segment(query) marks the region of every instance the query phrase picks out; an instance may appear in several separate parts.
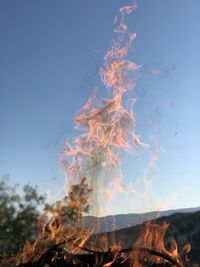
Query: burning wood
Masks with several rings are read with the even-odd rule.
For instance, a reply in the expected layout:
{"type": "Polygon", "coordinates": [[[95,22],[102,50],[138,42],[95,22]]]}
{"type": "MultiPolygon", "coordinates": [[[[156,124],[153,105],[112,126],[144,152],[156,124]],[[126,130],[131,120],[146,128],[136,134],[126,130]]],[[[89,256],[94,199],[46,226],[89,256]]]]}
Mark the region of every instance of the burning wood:
{"type": "Polygon", "coordinates": [[[61,266],[78,267],[85,266],[89,267],[98,266],[106,267],[113,266],[173,266],[182,267],[189,266],[189,261],[187,255],[190,251],[190,246],[188,243],[179,254],[175,240],[171,241],[171,245],[169,249],[165,249],[165,234],[169,225],[165,223],[160,225],[150,223],[146,223],[144,228],[137,241],[129,248],[124,248],[115,242],[106,250],[98,246],[95,239],[91,238],[92,230],[80,229],[75,225],[77,221],[82,215],[83,207],[80,205],[77,210],[76,216],[71,216],[71,199],[73,199],[73,208],[76,202],[84,198],[82,205],[87,206],[86,197],[91,191],[85,183],[86,179],[83,179],[81,184],[73,186],[73,190],[69,195],[68,199],[69,201],[68,206],[64,204],[65,212],[65,218],[62,212],[62,207],[59,202],[59,213],[57,207],[53,215],[51,222],[45,225],[33,244],[26,243],[24,247],[17,256],[8,260],[3,260],[0,266],[5,267],[54,267],[61,266]]]}
{"type": "Polygon", "coordinates": [[[189,262],[179,258],[179,259],[174,258],[167,253],[161,252],[157,250],[144,247],[136,247],[124,249],[120,249],[116,250],[111,248],[107,251],[100,251],[89,249],[82,247],[77,247],[87,253],[73,254],[67,251],[64,246],[65,242],[61,243],[48,248],[46,252],[42,254],[40,258],[36,261],[26,262],[26,263],[14,265],[12,262],[9,266],[7,261],[5,266],[2,262],[2,266],[30,267],[40,267],[69,266],[102,266],[106,267],[111,266],[175,266],[180,267],[189,266],[189,262]],[[144,256],[140,256],[140,260],[137,259],[137,264],[135,259],[132,255],[136,253],[144,256]],[[154,261],[150,260],[154,256],[154,261]]]}

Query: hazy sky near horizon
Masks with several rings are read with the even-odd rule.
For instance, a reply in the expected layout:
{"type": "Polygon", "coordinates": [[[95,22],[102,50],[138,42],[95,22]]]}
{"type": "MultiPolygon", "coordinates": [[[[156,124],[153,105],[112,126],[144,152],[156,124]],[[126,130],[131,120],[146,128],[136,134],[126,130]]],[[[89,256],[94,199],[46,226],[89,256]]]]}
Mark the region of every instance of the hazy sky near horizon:
{"type": "MultiPolygon", "coordinates": [[[[61,197],[65,178],[62,170],[58,163],[66,138],[78,134],[73,128],[73,119],[76,112],[86,101],[96,87],[102,92],[103,86],[99,78],[99,69],[103,64],[103,58],[113,37],[113,20],[122,5],[131,4],[133,1],[111,0],[41,0],[0,0],[0,164],[0,177],[9,174],[11,183],[29,184],[38,185],[40,192],[51,191],[55,199],[61,197]]],[[[148,151],[136,156],[123,156],[124,184],[135,183],[141,193],[149,194],[148,198],[140,205],[137,191],[134,203],[128,205],[113,207],[113,213],[139,212],[159,208],[174,208],[200,206],[200,178],[199,157],[200,145],[199,135],[200,129],[200,28],[200,0],[169,0],[165,1],[155,0],[138,0],[138,9],[127,18],[128,29],[137,33],[137,37],[129,54],[130,59],[142,66],[140,71],[135,90],[126,98],[136,96],[137,102],[134,109],[136,116],[136,131],[144,142],[151,145],[148,151]],[[155,166],[148,171],[148,164],[152,152],[156,149],[154,140],[159,140],[162,148],[155,166]],[[146,175],[149,176],[148,192],[142,192],[143,186],[140,182],[146,175]]]]}

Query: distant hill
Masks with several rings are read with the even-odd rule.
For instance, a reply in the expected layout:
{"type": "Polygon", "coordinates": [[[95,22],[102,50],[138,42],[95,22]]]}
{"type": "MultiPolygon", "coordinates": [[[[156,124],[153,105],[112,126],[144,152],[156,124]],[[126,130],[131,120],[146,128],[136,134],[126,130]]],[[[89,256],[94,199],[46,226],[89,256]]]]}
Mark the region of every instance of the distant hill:
{"type": "Polygon", "coordinates": [[[171,215],[175,213],[184,213],[200,211],[200,207],[196,207],[198,208],[191,208],[181,209],[162,211],[161,212],[155,211],[147,213],[140,214],[138,213],[120,214],[112,216],[99,217],[89,216],[84,217],[81,222],[80,225],[84,225],[94,230],[94,233],[107,232],[118,230],[128,227],[143,223],[143,222],[151,220],[165,216],[167,216],[171,215]]]}
{"type": "MultiPolygon", "coordinates": [[[[191,251],[189,255],[192,263],[200,263],[200,211],[196,212],[184,213],[176,213],[169,216],[165,216],[157,219],[151,220],[151,222],[158,224],[165,222],[170,224],[168,231],[167,229],[166,238],[172,236],[176,241],[180,250],[182,249],[185,244],[189,242],[192,247],[191,251]]],[[[144,223],[139,225],[138,225],[119,230],[114,233],[112,232],[104,233],[94,235],[92,239],[98,240],[96,244],[100,246],[100,240],[107,240],[106,242],[108,247],[111,246],[113,238],[115,238],[116,243],[121,244],[125,248],[131,247],[137,239],[139,235],[144,228],[144,223]]]]}

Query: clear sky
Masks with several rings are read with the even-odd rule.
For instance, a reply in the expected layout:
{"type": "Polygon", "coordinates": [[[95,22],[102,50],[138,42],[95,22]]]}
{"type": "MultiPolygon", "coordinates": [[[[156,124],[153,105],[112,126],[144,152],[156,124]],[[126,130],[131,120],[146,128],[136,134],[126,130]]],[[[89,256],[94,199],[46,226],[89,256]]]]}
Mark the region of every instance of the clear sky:
{"type": "MultiPolygon", "coordinates": [[[[133,2],[121,0],[29,0],[0,0],[0,7],[0,175],[9,174],[11,183],[29,183],[38,185],[41,192],[50,190],[56,199],[60,197],[65,179],[62,170],[58,164],[58,160],[64,148],[65,139],[76,134],[73,128],[73,119],[76,112],[87,100],[95,87],[103,88],[99,78],[99,69],[103,63],[103,58],[113,37],[113,20],[120,6],[133,2]]],[[[137,97],[137,102],[135,107],[136,119],[136,132],[141,135],[142,140],[150,145],[149,151],[138,156],[125,156],[123,160],[124,178],[124,183],[137,183],[138,179],[147,175],[152,181],[148,188],[151,204],[142,206],[136,201],[131,205],[112,210],[114,213],[139,211],[158,208],[170,208],[200,206],[200,178],[199,157],[200,145],[199,137],[200,127],[200,26],[200,0],[138,0],[138,10],[127,18],[128,29],[137,33],[137,37],[129,54],[131,60],[142,66],[137,82],[136,90],[131,95],[137,97]],[[159,140],[162,150],[155,165],[150,171],[147,166],[150,156],[155,148],[155,140],[159,140]]],[[[142,191],[143,185],[138,185],[137,190],[142,191]]]]}

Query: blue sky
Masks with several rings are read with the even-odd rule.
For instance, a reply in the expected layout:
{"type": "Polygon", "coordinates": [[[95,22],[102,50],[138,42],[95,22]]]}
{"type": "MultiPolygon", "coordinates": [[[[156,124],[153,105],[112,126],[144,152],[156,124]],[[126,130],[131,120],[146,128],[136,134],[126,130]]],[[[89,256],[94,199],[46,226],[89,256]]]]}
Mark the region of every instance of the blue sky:
{"type": "MultiPolygon", "coordinates": [[[[9,174],[11,183],[26,183],[37,184],[41,193],[50,189],[56,198],[60,197],[65,179],[62,170],[58,164],[58,159],[64,148],[65,139],[76,134],[73,128],[73,117],[77,110],[85,103],[96,86],[101,91],[103,86],[100,81],[98,72],[103,63],[103,58],[113,37],[113,20],[119,8],[123,5],[132,2],[119,0],[66,0],[35,0],[27,1],[1,0],[0,5],[0,161],[0,175],[9,174]]],[[[199,159],[200,143],[199,139],[200,125],[200,80],[199,76],[200,66],[200,39],[199,18],[200,4],[199,0],[170,0],[166,1],[154,0],[138,0],[138,8],[136,12],[127,18],[128,29],[137,33],[137,38],[129,54],[130,59],[142,66],[135,91],[130,95],[138,98],[135,108],[136,116],[136,132],[141,135],[142,140],[151,145],[150,150],[137,157],[130,156],[123,159],[124,179],[125,184],[136,181],[144,175],[151,153],[155,149],[154,140],[159,139],[164,151],[159,154],[159,159],[151,173],[153,181],[151,195],[153,205],[148,207],[134,204],[130,208],[115,210],[115,213],[121,212],[142,211],[148,209],[153,209],[159,205],[165,208],[200,206],[200,176],[199,159]]]]}

